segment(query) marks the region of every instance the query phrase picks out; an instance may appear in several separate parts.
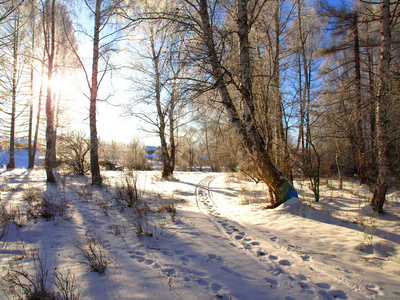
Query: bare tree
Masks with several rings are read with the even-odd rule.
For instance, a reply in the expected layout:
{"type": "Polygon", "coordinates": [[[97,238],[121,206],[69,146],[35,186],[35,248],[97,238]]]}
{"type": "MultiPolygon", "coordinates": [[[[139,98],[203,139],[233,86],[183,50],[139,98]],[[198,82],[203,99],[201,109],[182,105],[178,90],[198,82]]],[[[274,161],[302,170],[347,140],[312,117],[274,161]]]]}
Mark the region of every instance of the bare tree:
{"type": "MultiPolygon", "coordinates": [[[[139,80],[133,77],[133,81],[140,82],[139,91],[126,108],[128,114],[138,117],[152,127],[153,132],[159,136],[161,147],[161,155],[163,166],[162,177],[165,178],[172,175],[174,171],[176,162],[176,142],[177,138],[176,134],[177,128],[181,126],[180,122],[186,113],[184,108],[186,103],[186,99],[182,92],[182,75],[185,69],[183,53],[184,39],[185,34],[173,23],[162,19],[153,18],[148,18],[146,22],[142,22],[141,33],[144,37],[140,41],[140,50],[135,51],[143,62],[134,64],[133,69],[144,75],[139,80]],[[139,108],[144,105],[147,105],[142,109],[139,108]]],[[[151,6],[147,3],[143,3],[143,10],[151,10],[151,6]]]]}
{"type": "Polygon", "coordinates": [[[261,134],[255,120],[255,109],[251,60],[249,37],[252,25],[257,18],[265,1],[258,2],[254,4],[241,0],[237,1],[237,23],[236,30],[239,43],[239,83],[228,70],[222,59],[220,50],[217,46],[220,41],[216,41],[216,31],[219,24],[214,18],[222,16],[225,12],[214,13],[213,8],[219,9],[222,7],[209,5],[207,0],[199,0],[195,2],[184,1],[187,5],[187,11],[192,12],[181,16],[181,20],[192,20],[193,30],[206,53],[205,59],[210,67],[206,68],[214,81],[214,87],[218,90],[222,104],[233,127],[247,154],[256,167],[256,171],[272,192],[273,196],[271,203],[275,207],[293,197],[297,197],[297,193],[293,186],[271,158],[266,146],[265,140],[261,134]],[[238,95],[239,99],[234,96],[238,95]]]}
{"type": "Polygon", "coordinates": [[[118,34],[125,28],[129,26],[123,27],[118,27],[115,29],[111,29],[111,22],[116,15],[117,11],[124,1],[122,0],[113,1],[109,0],[85,0],[84,3],[89,10],[94,19],[93,28],[93,33],[85,33],[90,37],[92,44],[92,55],[90,72],[88,71],[84,63],[75,46],[71,44],[72,48],[82,67],[85,74],[89,90],[88,98],[90,102],[89,113],[90,139],[91,148],[90,151],[90,161],[92,181],[92,185],[102,185],[102,179],[100,171],[98,150],[99,146],[97,131],[97,103],[99,100],[99,89],[101,84],[107,73],[112,68],[110,58],[112,50],[112,45],[118,41],[118,34]]]}
{"type": "Polygon", "coordinates": [[[330,47],[325,50],[326,53],[335,53],[341,51],[351,51],[353,58],[344,63],[353,63],[354,65],[351,72],[354,72],[354,84],[350,84],[353,86],[355,103],[355,138],[351,137],[351,138],[356,140],[358,155],[358,172],[361,184],[370,183],[367,173],[366,158],[366,148],[364,135],[363,131],[365,114],[363,110],[364,102],[362,96],[361,51],[361,43],[368,46],[365,41],[363,42],[359,33],[360,17],[355,7],[353,10],[343,7],[339,9],[334,8],[326,2],[321,2],[320,6],[322,10],[322,14],[331,18],[332,33],[333,37],[340,36],[340,41],[336,42],[335,45],[330,47]]]}

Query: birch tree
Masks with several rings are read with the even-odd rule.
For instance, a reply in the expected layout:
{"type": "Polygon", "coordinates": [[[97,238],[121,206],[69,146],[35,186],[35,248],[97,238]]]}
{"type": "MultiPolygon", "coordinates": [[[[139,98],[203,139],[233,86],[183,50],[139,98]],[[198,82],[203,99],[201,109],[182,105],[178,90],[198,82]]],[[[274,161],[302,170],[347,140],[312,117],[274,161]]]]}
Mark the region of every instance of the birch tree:
{"type": "Polygon", "coordinates": [[[43,7],[43,32],[45,36],[45,50],[47,57],[48,64],[47,71],[47,85],[46,108],[46,118],[47,122],[46,129],[46,143],[45,166],[47,178],[47,182],[52,183],[57,182],[53,173],[53,168],[55,164],[53,158],[55,151],[55,144],[54,121],[53,98],[53,90],[52,83],[56,43],[56,30],[55,32],[56,24],[56,0],[47,0],[43,7]]]}
{"type": "Polygon", "coordinates": [[[387,154],[389,141],[387,127],[387,112],[390,94],[390,86],[391,55],[392,40],[391,31],[391,23],[390,0],[380,0],[381,26],[381,53],[379,87],[376,105],[376,122],[377,140],[378,154],[379,172],[373,197],[371,201],[371,205],[377,213],[382,213],[389,181],[388,152],[387,154]]]}
{"type": "MultiPolygon", "coordinates": [[[[183,73],[189,71],[185,67],[185,54],[184,49],[185,33],[180,26],[162,18],[147,17],[145,12],[140,28],[136,29],[134,33],[142,37],[136,41],[135,57],[139,58],[140,62],[135,61],[131,67],[133,74],[131,80],[137,83],[139,89],[131,101],[126,107],[127,114],[136,116],[149,125],[148,131],[155,133],[160,138],[162,165],[163,163],[162,177],[166,178],[173,175],[176,163],[177,139],[177,129],[181,126],[180,122],[186,116],[185,107],[187,98],[182,94],[184,77],[183,73]]],[[[141,5],[141,11],[151,11],[155,8],[154,4],[144,1],[141,5]]],[[[167,9],[168,2],[160,2],[157,6],[167,9]]]]}
{"type": "Polygon", "coordinates": [[[87,97],[89,100],[89,117],[90,139],[90,164],[92,184],[101,186],[102,180],[99,163],[99,145],[97,129],[97,103],[99,100],[99,90],[100,86],[107,73],[112,69],[111,60],[111,53],[113,50],[113,45],[120,39],[119,33],[125,28],[117,26],[112,29],[112,21],[116,18],[117,11],[124,1],[120,0],[113,1],[111,0],[84,0],[84,4],[93,18],[93,30],[91,33],[85,32],[91,41],[92,51],[91,64],[90,71],[85,64],[77,48],[71,45],[74,52],[84,72],[89,90],[87,97]]]}
{"type": "Polygon", "coordinates": [[[228,33],[223,30],[221,23],[228,13],[228,9],[224,10],[218,3],[211,5],[205,0],[183,2],[188,6],[176,8],[182,13],[180,20],[191,24],[196,42],[200,45],[199,50],[203,50],[208,67],[204,68],[213,80],[214,88],[218,90],[221,102],[231,123],[235,129],[236,133],[248,156],[254,164],[259,175],[272,191],[273,197],[271,204],[275,207],[293,197],[297,197],[297,193],[293,186],[274,162],[266,146],[265,140],[261,134],[255,120],[255,108],[252,70],[251,47],[249,36],[255,19],[257,19],[265,1],[257,1],[253,3],[249,1],[238,0],[236,8],[229,9],[229,13],[235,11],[236,25],[233,31],[237,33],[239,56],[237,63],[239,67],[239,77],[237,81],[234,75],[230,73],[221,55],[225,49],[219,47],[224,44],[222,40],[216,40],[217,33],[228,33]]]}

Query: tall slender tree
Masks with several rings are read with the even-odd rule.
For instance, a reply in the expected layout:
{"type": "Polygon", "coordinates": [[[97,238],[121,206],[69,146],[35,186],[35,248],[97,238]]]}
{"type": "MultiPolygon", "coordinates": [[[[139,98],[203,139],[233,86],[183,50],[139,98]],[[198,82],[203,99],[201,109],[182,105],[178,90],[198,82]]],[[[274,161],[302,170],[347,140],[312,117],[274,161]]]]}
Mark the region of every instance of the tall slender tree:
{"type": "Polygon", "coordinates": [[[47,122],[46,129],[46,143],[45,166],[47,177],[47,182],[51,183],[55,183],[56,181],[53,171],[55,164],[52,158],[55,151],[54,119],[53,100],[53,90],[52,81],[54,69],[54,63],[56,43],[56,33],[55,29],[56,25],[55,13],[56,9],[56,0],[48,0],[44,3],[43,10],[43,31],[45,35],[45,50],[47,57],[48,64],[47,73],[47,85],[46,108],[46,118],[47,122]]]}
{"type": "Polygon", "coordinates": [[[380,77],[379,88],[376,105],[376,122],[377,140],[378,154],[379,172],[371,204],[375,211],[382,213],[387,191],[389,180],[388,153],[387,154],[389,142],[387,128],[387,112],[390,93],[391,71],[391,50],[392,44],[391,23],[390,0],[380,0],[381,26],[381,48],[380,77]]]}
{"type": "Polygon", "coordinates": [[[97,104],[99,100],[99,89],[102,81],[111,67],[110,57],[113,50],[112,46],[119,38],[118,34],[124,29],[130,25],[129,24],[124,27],[111,28],[111,22],[116,15],[117,11],[124,1],[122,0],[85,0],[84,3],[90,12],[94,20],[93,25],[93,31],[86,35],[90,37],[92,45],[92,55],[90,71],[88,71],[80,55],[76,46],[69,40],[71,47],[84,71],[89,89],[89,93],[88,98],[90,102],[89,111],[90,145],[91,145],[90,154],[90,161],[92,181],[92,185],[102,185],[102,178],[99,163],[99,145],[97,129],[97,104]]]}

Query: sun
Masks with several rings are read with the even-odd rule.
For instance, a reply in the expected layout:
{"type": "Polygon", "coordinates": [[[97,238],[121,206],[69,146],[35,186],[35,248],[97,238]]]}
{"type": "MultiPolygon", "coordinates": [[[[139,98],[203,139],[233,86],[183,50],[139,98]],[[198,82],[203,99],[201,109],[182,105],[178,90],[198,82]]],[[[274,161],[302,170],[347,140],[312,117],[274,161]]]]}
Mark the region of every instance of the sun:
{"type": "Polygon", "coordinates": [[[48,80],[47,78],[47,86],[51,88],[52,93],[57,93],[57,92],[59,89],[59,79],[57,77],[53,76],[51,80],[48,80]]]}

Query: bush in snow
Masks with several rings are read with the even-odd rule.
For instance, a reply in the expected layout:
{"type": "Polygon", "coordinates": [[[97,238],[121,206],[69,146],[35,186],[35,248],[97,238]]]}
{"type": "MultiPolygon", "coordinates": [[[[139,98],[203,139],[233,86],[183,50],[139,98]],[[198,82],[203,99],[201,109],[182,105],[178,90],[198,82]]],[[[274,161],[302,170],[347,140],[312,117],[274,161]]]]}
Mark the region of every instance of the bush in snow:
{"type": "Polygon", "coordinates": [[[68,208],[68,204],[66,200],[58,190],[59,189],[50,189],[43,193],[36,199],[28,202],[28,215],[35,218],[39,217],[43,217],[47,220],[53,219],[54,220],[57,215],[62,217],[65,219],[70,219],[67,208],[68,208]]]}
{"type": "Polygon", "coordinates": [[[147,158],[147,154],[146,149],[144,145],[139,138],[134,138],[129,145],[125,148],[124,155],[124,166],[129,170],[149,170],[150,168],[147,158]]]}
{"type": "Polygon", "coordinates": [[[100,235],[91,236],[87,234],[85,239],[82,241],[75,239],[73,242],[73,244],[79,252],[75,254],[74,258],[80,262],[89,265],[91,271],[96,272],[103,274],[106,270],[107,266],[111,263],[113,263],[113,259],[111,257],[108,253],[106,249],[104,241],[101,239],[100,235]]]}
{"type": "Polygon", "coordinates": [[[116,183],[115,193],[115,197],[118,202],[124,202],[127,206],[132,208],[136,207],[140,208],[143,204],[143,191],[139,188],[138,183],[138,176],[132,172],[125,172],[122,177],[122,180],[116,183]]]}
{"type": "Polygon", "coordinates": [[[90,170],[89,154],[90,148],[90,141],[86,137],[84,133],[78,132],[73,132],[60,136],[57,149],[58,153],[60,166],[63,166],[73,174],[83,175],[90,170]]]}
{"type": "Polygon", "coordinates": [[[80,296],[80,292],[77,288],[75,275],[72,274],[69,269],[65,272],[54,271],[51,279],[49,268],[46,263],[45,259],[41,257],[37,251],[32,251],[32,261],[34,274],[30,274],[20,265],[16,261],[12,262],[8,265],[7,272],[0,280],[1,286],[1,291],[5,296],[6,298],[36,300],[36,299],[45,300],[78,300],[80,296]]]}
{"type": "Polygon", "coordinates": [[[11,219],[11,217],[8,212],[4,205],[0,205],[0,241],[7,235],[8,231],[9,222],[11,219]]]}

